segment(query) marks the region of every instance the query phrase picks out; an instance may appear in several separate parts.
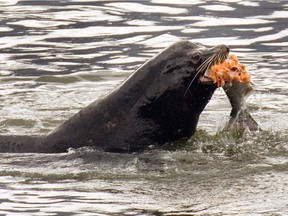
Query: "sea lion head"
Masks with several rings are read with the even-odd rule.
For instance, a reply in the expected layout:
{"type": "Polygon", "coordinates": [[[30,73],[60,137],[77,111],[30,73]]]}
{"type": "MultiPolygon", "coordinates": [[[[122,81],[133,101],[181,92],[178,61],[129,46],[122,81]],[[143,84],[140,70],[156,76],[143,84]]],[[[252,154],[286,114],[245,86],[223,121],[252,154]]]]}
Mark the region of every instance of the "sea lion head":
{"type": "Polygon", "coordinates": [[[211,98],[217,87],[209,78],[205,77],[205,71],[213,65],[220,63],[227,58],[229,51],[228,47],[224,45],[217,46],[212,48],[208,48],[200,44],[187,41],[180,41],[167,48],[153,59],[147,63],[145,70],[149,72],[150,82],[145,83],[147,90],[141,101],[137,114],[143,119],[150,121],[148,125],[152,125],[153,132],[149,132],[159,144],[174,141],[183,138],[189,138],[195,132],[199,116],[211,98]]]}
{"type": "MultiPolygon", "coordinates": [[[[180,92],[181,87],[186,88],[184,95],[188,93],[190,88],[192,85],[197,86],[198,84],[202,84],[214,86],[213,81],[207,76],[207,72],[213,65],[221,63],[228,57],[229,52],[229,48],[225,45],[220,45],[210,48],[208,48],[203,45],[199,43],[194,43],[187,41],[181,41],[174,44],[166,49],[152,60],[149,70],[150,69],[155,75],[154,81],[161,83],[160,88],[164,91],[168,90],[172,88],[177,88],[180,92]],[[159,60],[153,64],[153,60],[159,60]]],[[[153,88],[154,93],[156,88],[153,88]]]]}

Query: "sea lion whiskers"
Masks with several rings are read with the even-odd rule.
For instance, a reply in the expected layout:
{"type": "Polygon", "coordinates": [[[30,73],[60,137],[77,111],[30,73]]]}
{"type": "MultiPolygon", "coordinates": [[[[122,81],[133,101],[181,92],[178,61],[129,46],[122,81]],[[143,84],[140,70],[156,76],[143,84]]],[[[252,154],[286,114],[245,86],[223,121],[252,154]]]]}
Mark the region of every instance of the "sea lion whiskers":
{"type": "Polygon", "coordinates": [[[197,72],[195,76],[191,81],[188,86],[184,94],[184,98],[185,97],[194,81],[198,75],[202,72],[203,72],[212,66],[213,60],[214,59],[216,54],[215,54],[211,56],[204,61],[196,70],[196,72],[197,72]]]}
{"type": "Polygon", "coordinates": [[[226,52],[222,50],[219,50],[221,51],[214,54],[210,57],[197,68],[197,72],[198,70],[202,72],[203,72],[204,76],[210,77],[209,76],[209,71],[212,66],[223,62],[224,60],[228,58],[228,52],[226,52]]]}
{"type": "Polygon", "coordinates": [[[198,78],[198,76],[201,71],[198,71],[195,76],[189,84],[184,94],[184,99],[186,95],[191,86],[196,78],[197,76],[198,78]]]}
{"type": "Polygon", "coordinates": [[[197,73],[206,71],[208,67],[209,69],[210,67],[212,62],[214,61],[216,54],[213,55],[208,58],[196,69],[197,73]]]}
{"type": "Polygon", "coordinates": [[[197,72],[195,76],[191,81],[188,86],[184,94],[184,98],[186,96],[189,90],[196,78],[201,73],[203,73],[205,75],[207,74],[209,70],[213,65],[218,64],[224,61],[228,56],[228,51],[227,53],[223,51],[223,49],[217,52],[216,52],[205,60],[196,70],[196,72],[197,72]]]}

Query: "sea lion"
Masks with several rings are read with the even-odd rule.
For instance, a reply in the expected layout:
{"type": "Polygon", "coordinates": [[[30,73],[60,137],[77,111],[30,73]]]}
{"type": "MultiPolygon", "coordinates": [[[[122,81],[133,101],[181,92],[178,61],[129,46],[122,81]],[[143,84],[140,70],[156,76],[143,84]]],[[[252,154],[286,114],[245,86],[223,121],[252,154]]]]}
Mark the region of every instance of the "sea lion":
{"type": "Polygon", "coordinates": [[[128,153],[141,151],[151,146],[160,147],[166,144],[182,139],[189,139],[195,131],[201,113],[211,98],[217,86],[201,73],[197,72],[197,68],[206,60],[213,55],[217,57],[213,64],[217,64],[227,58],[229,51],[228,46],[220,45],[213,48],[208,48],[203,45],[181,40],[165,49],[147,62],[138,69],[119,86],[105,97],[92,103],[84,108],[46,136],[0,136],[0,152],[35,152],[50,153],[65,152],[69,148],[77,148],[85,146],[92,146],[110,152],[128,153]]]}

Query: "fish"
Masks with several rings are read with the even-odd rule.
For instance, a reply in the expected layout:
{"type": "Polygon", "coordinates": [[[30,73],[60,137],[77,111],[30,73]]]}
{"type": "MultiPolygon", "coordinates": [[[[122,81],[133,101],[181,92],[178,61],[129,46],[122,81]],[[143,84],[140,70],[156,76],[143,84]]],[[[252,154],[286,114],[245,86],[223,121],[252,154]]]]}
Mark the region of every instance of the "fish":
{"type": "Polygon", "coordinates": [[[262,130],[258,124],[251,115],[248,110],[246,103],[247,98],[252,94],[254,90],[253,85],[251,82],[247,83],[244,83],[237,80],[236,80],[229,82],[225,83],[223,87],[222,87],[226,94],[228,98],[231,105],[232,109],[230,113],[230,117],[224,128],[224,130],[233,130],[240,131],[238,130],[253,131],[262,131],[262,130]]]}
{"type": "MultiPolygon", "coordinates": [[[[258,124],[254,119],[249,112],[247,108],[246,103],[247,98],[251,95],[254,90],[250,78],[251,78],[244,65],[239,62],[237,57],[233,54],[229,55],[220,55],[221,52],[215,52],[215,54],[196,69],[204,73],[205,71],[204,76],[209,79],[217,85],[217,87],[222,87],[224,90],[230,102],[232,109],[230,115],[229,121],[225,124],[224,130],[234,130],[238,131],[243,130],[255,131],[262,130],[258,124]]],[[[222,49],[225,46],[218,46],[222,49]]]]}

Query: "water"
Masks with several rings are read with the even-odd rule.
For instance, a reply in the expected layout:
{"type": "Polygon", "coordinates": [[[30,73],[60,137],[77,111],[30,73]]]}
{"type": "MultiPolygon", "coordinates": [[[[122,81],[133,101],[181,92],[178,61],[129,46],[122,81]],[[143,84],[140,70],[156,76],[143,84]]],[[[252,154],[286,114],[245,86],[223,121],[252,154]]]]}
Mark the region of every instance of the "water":
{"type": "Polygon", "coordinates": [[[256,90],[248,101],[250,112],[265,131],[238,137],[219,133],[229,115],[230,105],[223,91],[219,88],[201,116],[197,134],[187,143],[183,143],[175,150],[157,150],[131,155],[104,153],[84,148],[61,154],[1,154],[0,173],[0,215],[119,215],[288,215],[288,133],[287,96],[288,30],[287,26],[288,10],[288,1],[251,1],[229,0],[214,1],[192,0],[165,1],[161,0],[143,1],[110,1],[100,0],[24,1],[0,0],[0,133],[5,134],[43,134],[50,131],[80,109],[113,89],[139,66],[162,49],[181,38],[210,45],[227,44],[246,66],[252,77],[256,90]]]}

